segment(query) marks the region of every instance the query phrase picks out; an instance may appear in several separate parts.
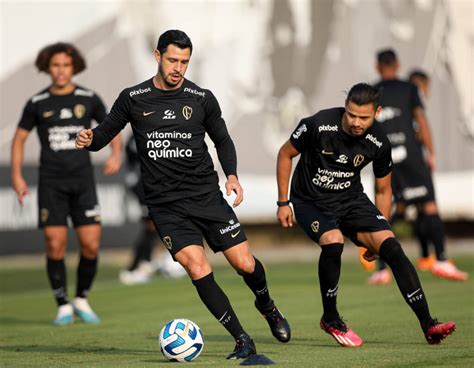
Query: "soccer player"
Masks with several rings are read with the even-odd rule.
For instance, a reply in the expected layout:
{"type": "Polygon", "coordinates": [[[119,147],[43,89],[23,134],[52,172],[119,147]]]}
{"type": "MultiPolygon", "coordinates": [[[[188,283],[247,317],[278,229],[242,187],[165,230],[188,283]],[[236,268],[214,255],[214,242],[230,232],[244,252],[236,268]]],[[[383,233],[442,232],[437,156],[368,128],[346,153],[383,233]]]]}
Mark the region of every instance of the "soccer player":
{"type": "MultiPolygon", "coordinates": [[[[377,70],[382,80],[376,85],[382,89],[381,102],[382,110],[377,119],[391,143],[393,164],[392,187],[397,209],[393,221],[402,216],[407,205],[415,205],[417,209],[417,218],[414,225],[414,231],[422,248],[432,243],[435,249],[436,261],[431,265],[426,253],[418,262],[419,268],[425,270],[430,268],[433,275],[455,281],[463,281],[468,278],[468,274],[459,270],[453,263],[447,260],[445,249],[445,235],[443,223],[439,215],[431,173],[435,170],[435,153],[427,118],[416,86],[411,83],[399,80],[396,76],[400,65],[393,49],[381,50],[377,55],[377,70]]],[[[378,270],[369,279],[370,284],[385,284],[390,282],[390,273],[383,262],[379,262],[378,270]]]]}
{"type": "MultiPolygon", "coordinates": [[[[57,325],[67,325],[73,323],[73,312],[87,323],[98,323],[99,319],[90,307],[87,297],[92,285],[97,269],[101,230],[100,225],[100,210],[97,199],[92,167],[89,153],[76,149],[75,144],[76,133],[85,128],[90,128],[92,119],[99,123],[106,117],[106,108],[97,94],[74,83],[73,76],[86,69],[86,63],[81,54],[73,45],[66,43],[56,43],[47,46],[40,51],[36,60],[37,69],[50,75],[52,84],[38,93],[27,102],[13,139],[11,160],[12,176],[12,184],[21,205],[29,191],[28,186],[22,174],[22,167],[25,143],[32,129],[36,127],[41,146],[38,195],[39,227],[43,229],[46,243],[47,265],[47,272],[51,287],[58,306],[58,311],[53,323],[57,325]],[[75,297],[70,304],[67,294],[66,269],[64,260],[67,240],[67,220],[70,215],[81,247],[80,259],[77,270],[77,284],[75,297]]],[[[112,142],[112,153],[105,163],[104,170],[105,175],[112,175],[120,169],[121,161],[121,147],[120,136],[112,142]]]]}
{"type": "Polygon", "coordinates": [[[153,249],[158,240],[158,235],[154,225],[148,213],[148,209],[145,202],[145,197],[142,177],[140,174],[140,167],[138,154],[135,141],[132,134],[128,140],[125,146],[127,172],[125,176],[125,181],[129,189],[137,198],[142,210],[141,229],[133,250],[133,258],[129,267],[119,272],[119,279],[123,284],[130,285],[142,284],[150,281],[158,266],[160,271],[167,277],[179,278],[186,275],[185,270],[177,263],[172,258],[168,252],[164,253],[159,259],[153,262],[151,261],[153,249]]]}
{"type": "Polygon", "coordinates": [[[159,71],[154,77],[121,92],[105,121],[94,130],[86,129],[78,133],[75,145],[94,151],[101,150],[129,121],[132,127],[140,160],[146,200],[150,215],[160,236],[171,254],[186,270],[201,299],[209,310],[236,340],[235,350],[228,355],[228,359],[244,358],[256,352],[254,343],[239,321],[226,295],[216,282],[203,247],[203,235],[214,252],[222,251],[229,263],[242,277],[256,297],[255,306],[265,317],[274,336],[281,342],[290,341],[290,327],[271,299],[267,286],[264,268],[258,259],[252,256],[244,231],[232,208],[226,202],[219,188],[218,179],[204,139],[206,132],[215,144],[219,160],[227,179],[225,186],[227,195],[235,192],[234,208],[243,201],[243,190],[237,178],[237,161],[235,147],[228,133],[217,101],[211,91],[202,88],[184,78],[192,52],[192,42],[184,32],[177,30],[168,30],[159,37],[155,55],[159,71]]]}
{"type": "Polygon", "coordinates": [[[309,237],[321,246],[318,272],[324,313],[320,321],[320,327],[334,338],[342,346],[354,347],[361,346],[363,341],[340,317],[336,304],[339,287],[340,268],[345,236],[349,237],[356,245],[366,248],[365,258],[369,260],[379,256],[391,267],[402,295],[418,318],[428,343],[435,345],[455,330],[454,322],[440,323],[431,317],[426,299],[416,272],[394,235],[387,220],[391,206],[391,156],[390,143],[379,125],[374,124],[376,114],[380,112],[379,100],[379,89],[367,84],[361,83],[353,86],[347,96],[345,107],[323,110],[310,117],[302,119],[290,138],[281,148],[278,155],[277,171],[278,193],[278,209],[277,216],[283,227],[293,226],[293,212],[288,199],[288,189],[293,157],[301,155],[291,183],[291,199],[298,222],[309,237]],[[376,181],[377,191],[374,205],[363,191],[359,172],[372,161],[376,181]]]}

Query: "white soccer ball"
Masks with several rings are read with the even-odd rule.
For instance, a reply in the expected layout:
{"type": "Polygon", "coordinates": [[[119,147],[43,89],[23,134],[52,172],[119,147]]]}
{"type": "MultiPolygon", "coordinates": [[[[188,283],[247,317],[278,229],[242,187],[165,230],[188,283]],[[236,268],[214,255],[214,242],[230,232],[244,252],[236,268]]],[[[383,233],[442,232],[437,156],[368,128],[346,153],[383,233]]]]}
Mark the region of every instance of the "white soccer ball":
{"type": "Polygon", "coordinates": [[[160,348],[164,356],[171,361],[188,362],[197,358],[202,351],[204,345],[202,332],[198,326],[193,322],[187,319],[173,319],[164,326],[161,331],[159,337],[160,348]]]}

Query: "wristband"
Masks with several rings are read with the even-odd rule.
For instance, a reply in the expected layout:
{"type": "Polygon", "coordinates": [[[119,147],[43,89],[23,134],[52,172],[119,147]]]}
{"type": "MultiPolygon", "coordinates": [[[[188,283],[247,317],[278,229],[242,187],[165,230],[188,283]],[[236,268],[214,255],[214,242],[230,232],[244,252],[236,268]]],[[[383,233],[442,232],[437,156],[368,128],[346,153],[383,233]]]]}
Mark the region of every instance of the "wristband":
{"type": "Polygon", "coordinates": [[[277,201],[276,203],[278,207],[288,206],[290,203],[290,201],[288,200],[286,201],[277,201]]]}

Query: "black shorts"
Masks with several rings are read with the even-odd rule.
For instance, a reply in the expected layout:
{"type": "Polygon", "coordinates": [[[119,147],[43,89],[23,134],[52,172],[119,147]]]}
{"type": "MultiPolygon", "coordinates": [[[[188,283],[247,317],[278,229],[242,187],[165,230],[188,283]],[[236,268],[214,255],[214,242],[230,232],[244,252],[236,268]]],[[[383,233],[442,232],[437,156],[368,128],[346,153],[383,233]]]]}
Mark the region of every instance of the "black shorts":
{"type": "Polygon", "coordinates": [[[203,245],[203,236],[211,249],[215,252],[223,251],[247,240],[244,230],[232,208],[228,204],[220,191],[215,191],[210,193],[204,194],[196,197],[188,198],[154,207],[149,207],[149,213],[162,240],[173,257],[179,251],[189,245],[203,245]]]}
{"type": "Polygon", "coordinates": [[[396,202],[400,202],[407,205],[424,203],[435,200],[435,194],[431,172],[424,162],[417,163],[408,161],[406,161],[399,165],[394,165],[392,173],[392,191],[396,202]]]}
{"type": "Polygon", "coordinates": [[[344,236],[349,237],[356,245],[361,246],[356,237],[358,232],[373,232],[385,230],[391,230],[389,223],[376,207],[364,193],[355,193],[351,200],[335,203],[328,205],[320,205],[313,202],[305,201],[292,197],[292,200],[296,219],[308,236],[314,241],[318,243],[322,234],[331,230],[338,229],[342,232],[344,236]]]}
{"type": "Polygon", "coordinates": [[[40,180],[38,191],[39,227],[42,228],[46,226],[67,226],[68,223],[67,218],[70,216],[75,227],[92,224],[99,224],[101,220],[100,208],[98,204],[95,185],[94,181],[88,178],[66,181],[50,181],[40,180]]]}

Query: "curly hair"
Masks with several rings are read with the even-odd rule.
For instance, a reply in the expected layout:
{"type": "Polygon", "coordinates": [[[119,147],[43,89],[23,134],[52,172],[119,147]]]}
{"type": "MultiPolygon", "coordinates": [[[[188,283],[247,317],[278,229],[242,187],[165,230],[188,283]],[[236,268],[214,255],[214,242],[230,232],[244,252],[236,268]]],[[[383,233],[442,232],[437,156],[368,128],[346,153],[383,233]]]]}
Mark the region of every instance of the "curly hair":
{"type": "Polygon", "coordinates": [[[35,66],[37,67],[38,71],[48,73],[50,61],[52,57],[56,54],[60,53],[64,53],[71,57],[73,62],[74,74],[77,74],[81,72],[86,69],[86,63],[84,58],[77,48],[73,45],[69,43],[59,42],[58,43],[52,44],[45,47],[39,52],[35,62],[35,66]]]}

